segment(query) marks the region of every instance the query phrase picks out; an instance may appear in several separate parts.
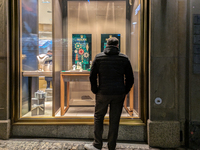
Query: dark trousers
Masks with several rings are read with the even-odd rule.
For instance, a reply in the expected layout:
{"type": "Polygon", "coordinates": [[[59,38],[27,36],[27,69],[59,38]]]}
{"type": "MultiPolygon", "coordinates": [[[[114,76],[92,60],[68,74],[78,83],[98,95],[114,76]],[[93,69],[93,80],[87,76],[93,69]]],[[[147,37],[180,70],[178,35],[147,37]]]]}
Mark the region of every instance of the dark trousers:
{"type": "Polygon", "coordinates": [[[108,142],[108,146],[109,150],[114,150],[116,146],[116,140],[117,142],[119,124],[120,118],[122,111],[124,101],[125,97],[125,94],[121,95],[105,95],[97,94],[96,97],[95,113],[94,118],[95,116],[94,125],[94,140],[93,144],[95,148],[101,149],[102,147],[103,141],[102,143],[103,126],[104,116],[106,115],[108,107],[108,105],[110,105],[109,118],[109,125],[108,142]]]}

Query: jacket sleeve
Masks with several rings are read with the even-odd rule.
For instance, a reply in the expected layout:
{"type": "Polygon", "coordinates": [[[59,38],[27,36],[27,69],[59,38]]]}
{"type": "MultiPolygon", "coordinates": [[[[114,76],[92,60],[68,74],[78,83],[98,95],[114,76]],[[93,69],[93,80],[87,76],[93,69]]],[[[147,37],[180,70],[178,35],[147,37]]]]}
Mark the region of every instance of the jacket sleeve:
{"type": "Polygon", "coordinates": [[[91,91],[95,94],[98,92],[97,79],[98,70],[97,65],[96,58],[95,58],[92,64],[92,65],[90,73],[90,77],[91,91]]]}
{"type": "Polygon", "coordinates": [[[133,72],[130,61],[128,59],[128,62],[125,68],[125,88],[126,94],[128,94],[133,85],[134,81],[134,77],[133,72]]]}

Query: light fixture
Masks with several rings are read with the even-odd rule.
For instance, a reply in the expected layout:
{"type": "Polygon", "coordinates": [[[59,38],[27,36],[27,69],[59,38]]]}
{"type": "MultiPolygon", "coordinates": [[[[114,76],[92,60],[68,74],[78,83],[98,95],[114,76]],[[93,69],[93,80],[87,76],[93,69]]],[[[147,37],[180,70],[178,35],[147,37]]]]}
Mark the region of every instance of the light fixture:
{"type": "Polygon", "coordinates": [[[50,0],[42,0],[42,3],[50,3],[50,0]]]}
{"type": "Polygon", "coordinates": [[[131,23],[134,25],[135,25],[138,23],[136,22],[131,23]]]}

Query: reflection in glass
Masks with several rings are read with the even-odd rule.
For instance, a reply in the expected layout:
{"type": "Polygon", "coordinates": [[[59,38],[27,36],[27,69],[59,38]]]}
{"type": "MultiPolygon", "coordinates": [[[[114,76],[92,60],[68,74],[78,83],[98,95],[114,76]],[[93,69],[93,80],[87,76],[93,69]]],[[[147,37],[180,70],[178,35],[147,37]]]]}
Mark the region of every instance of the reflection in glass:
{"type": "Polygon", "coordinates": [[[41,0],[36,1],[30,0],[22,0],[21,3],[22,8],[21,9],[21,16],[22,20],[20,24],[21,26],[21,50],[20,52],[22,57],[21,64],[21,87],[22,91],[20,103],[22,109],[21,110],[20,117],[41,116],[45,116],[52,115],[52,68],[53,64],[52,57],[53,59],[52,52],[52,14],[48,12],[52,12],[52,7],[51,0],[49,0],[49,3],[45,3],[41,0]]]}

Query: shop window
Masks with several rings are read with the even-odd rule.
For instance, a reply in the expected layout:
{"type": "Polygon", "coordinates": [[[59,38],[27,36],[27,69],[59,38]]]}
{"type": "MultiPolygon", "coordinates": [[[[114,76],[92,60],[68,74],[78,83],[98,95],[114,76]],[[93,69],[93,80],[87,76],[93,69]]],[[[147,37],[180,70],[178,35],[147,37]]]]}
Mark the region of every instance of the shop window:
{"type": "Polygon", "coordinates": [[[21,20],[20,24],[21,34],[20,52],[21,58],[21,76],[20,81],[21,91],[21,95],[20,103],[21,107],[20,114],[22,117],[41,116],[52,116],[52,99],[53,101],[52,92],[53,94],[52,73],[53,64],[52,55],[52,4],[51,0],[46,1],[42,0],[35,1],[29,0],[21,0],[21,20]]]}
{"type": "Polygon", "coordinates": [[[135,81],[134,85],[130,92],[125,99],[124,106],[121,118],[140,118],[141,113],[140,98],[140,70],[141,52],[141,27],[141,0],[129,1],[130,0],[96,1],[89,1],[85,0],[75,1],[65,0],[61,1],[57,0],[40,0],[36,1],[28,0],[21,0],[20,3],[20,76],[20,117],[44,117],[50,116],[66,118],[94,118],[95,95],[90,91],[89,75],[92,62],[97,54],[103,51],[106,46],[106,42],[109,37],[116,37],[120,41],[119,46],[120,52],[127,55],[131,62],[134,73],[135,81]]]}

